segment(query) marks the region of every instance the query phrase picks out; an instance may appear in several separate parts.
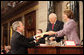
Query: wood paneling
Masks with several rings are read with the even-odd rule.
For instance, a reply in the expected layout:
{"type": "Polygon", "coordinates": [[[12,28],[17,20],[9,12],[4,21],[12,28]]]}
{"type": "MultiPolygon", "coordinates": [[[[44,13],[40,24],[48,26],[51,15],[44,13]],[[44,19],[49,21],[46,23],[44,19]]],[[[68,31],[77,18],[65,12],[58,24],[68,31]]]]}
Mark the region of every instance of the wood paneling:
{"type": "Polygon", "coordinates": [[[2,24],[5,20],[8,20],[15,16],[16,16],[21,13],[25,11],[26,10],[27,10],[32,7],[38,4],[36,3],[38,2],[33,1],[32,3],[32,1],[28,2],[29,1],[26,1],[22,3],[17,5],[16,7],[9,9],[2,15],[1,14],[2,21],[1,19],[2,24]]]}
{"type": "Polygon", "coordinates": [[[83,46],[70,46],[72,47],[68,46],[69,47],[65,46],[38,46],[36,47],[28,48],[28,54],[83,54],[83,46]]]}
{"type": "Polygon", "coordinates": [[[36,31],[36,11],[33,11],[25,15],[25,34],[27,37],[31,37],[31,36],[35,35],[36,31]]]}
{"type": "Polygon", "coordinates": [[[3,37],[3,45],[8,45],[8,24],[7,23],[3,25],[3,35],[2,33],[3,37]]]}

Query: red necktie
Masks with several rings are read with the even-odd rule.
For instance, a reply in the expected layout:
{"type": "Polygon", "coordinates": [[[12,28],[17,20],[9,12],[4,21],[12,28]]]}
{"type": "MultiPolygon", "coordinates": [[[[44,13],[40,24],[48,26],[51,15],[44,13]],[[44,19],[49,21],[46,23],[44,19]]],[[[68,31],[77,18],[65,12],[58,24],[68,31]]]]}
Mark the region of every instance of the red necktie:
{"type": "Polygon", "coordinates": [[[52,24],[52,31],[54,27],[54,24],[52,24]]]}

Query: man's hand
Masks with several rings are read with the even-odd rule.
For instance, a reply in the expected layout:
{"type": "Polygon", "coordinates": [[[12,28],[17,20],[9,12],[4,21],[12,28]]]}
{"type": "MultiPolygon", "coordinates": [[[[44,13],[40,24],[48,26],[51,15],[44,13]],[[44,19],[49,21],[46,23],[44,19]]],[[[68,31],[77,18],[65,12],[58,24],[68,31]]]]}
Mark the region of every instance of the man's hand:
{"type": "Polygon", "coordinates": [[[50,37],[49,40],[52,41],[56,38],[54,37],[50,37]]]}
{"type": "Polygon", "coordinates": [[[38,34],[37,36],[36,34],[36,39],[38,40],[44,36],[42,34],[38,34]]]}

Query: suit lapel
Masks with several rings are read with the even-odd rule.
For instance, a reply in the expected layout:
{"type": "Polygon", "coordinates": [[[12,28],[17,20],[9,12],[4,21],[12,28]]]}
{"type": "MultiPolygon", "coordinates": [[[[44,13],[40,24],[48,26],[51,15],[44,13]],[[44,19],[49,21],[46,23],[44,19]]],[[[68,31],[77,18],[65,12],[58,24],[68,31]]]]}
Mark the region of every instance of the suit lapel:
{"type": "Polygon", "coordinates": [[[55,31],[58,27],[58,19],[55,23],[53,31],[54,29],[55,31]]]}

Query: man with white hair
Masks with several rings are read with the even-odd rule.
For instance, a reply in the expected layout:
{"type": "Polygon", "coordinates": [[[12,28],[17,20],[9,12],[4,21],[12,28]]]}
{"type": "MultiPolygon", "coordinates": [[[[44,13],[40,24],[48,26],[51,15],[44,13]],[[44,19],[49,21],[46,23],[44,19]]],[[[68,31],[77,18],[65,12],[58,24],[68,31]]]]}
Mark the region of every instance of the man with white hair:
{"type": "MultiPolygon", "coordinates": [[[[64,23],[61,21],[57,20],[57,15],[55,13],[51,13],[49,16],[49,21],[50,21],[47,27],[47,32],[50,31],[58,31],[62,29],[63,29],[63,27],[64,23]]],[[[56,40],[56,42],[60,42],[63,38],[64,40],[64,37],[56,37],[54,40],[56,40]]],[[[54,39],[52,38],[56,35],[52,35],[48,37],[50,38],[48,39],[52,40],[54,39]]]]}
{"type": "Polygon", "coordinates": [[[28,54],[28,50],[27,52],[28,47],[33,47],[38,45],[40,44],[33,41],[37,38],[35,36],[30,38],[26,38],[26,37],[22,35],[23,30],[24,32],[24,27],[21,21],[15,21],[12,25],[14,32],[12,36],[11,43],[11,54],[28,54]]]}
{"type": "MultiPolygon", "coordinates": [[[[46,32],[51,31],[55,31],[55,32],[60,30],[64,28],[63,27],[64,23],[61,21],[57,20],[57,15],[54,13],[52,13],[49,15],[49,19],[50,23],[49,21],[46,32]]],[[[54,41],[59,42],[64,39],[64,36],[60,37],[53,37],[56,35],[49,35],[51,36],[47,35],[43,35],[45,36],[42,38],[43,40],[39,40],[42,44],[43,43],[46,41],[42,41],[47,38],[45,37],[48,37],[48,39],[54,41]]]]}

